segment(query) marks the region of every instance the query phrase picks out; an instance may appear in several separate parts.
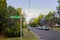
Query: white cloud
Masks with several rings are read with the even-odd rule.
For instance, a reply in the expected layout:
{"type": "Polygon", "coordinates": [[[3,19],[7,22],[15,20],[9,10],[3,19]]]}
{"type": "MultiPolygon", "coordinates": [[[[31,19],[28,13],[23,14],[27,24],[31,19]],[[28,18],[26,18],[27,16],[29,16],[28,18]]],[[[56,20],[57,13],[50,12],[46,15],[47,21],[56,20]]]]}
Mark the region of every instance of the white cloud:
{"type": "Polygon", "coordinates": [[[25,9],[24,11],[26,15],[26,20],[28,21],[32,18],[38,17],[40,13],[41,14],[47,15],[49,11],[55,11],[51,9],[25,9]]]}

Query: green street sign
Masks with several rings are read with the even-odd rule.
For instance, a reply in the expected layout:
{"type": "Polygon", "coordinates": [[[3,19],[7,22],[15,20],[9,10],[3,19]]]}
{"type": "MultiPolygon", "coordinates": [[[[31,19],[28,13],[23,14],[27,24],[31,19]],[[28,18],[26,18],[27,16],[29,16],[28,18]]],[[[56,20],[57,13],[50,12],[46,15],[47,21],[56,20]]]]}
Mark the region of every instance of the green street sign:
{"type": "Polygon", "coordinates": [[[10,18],[20,18],[20,16],[10,16],[10,18]]]}

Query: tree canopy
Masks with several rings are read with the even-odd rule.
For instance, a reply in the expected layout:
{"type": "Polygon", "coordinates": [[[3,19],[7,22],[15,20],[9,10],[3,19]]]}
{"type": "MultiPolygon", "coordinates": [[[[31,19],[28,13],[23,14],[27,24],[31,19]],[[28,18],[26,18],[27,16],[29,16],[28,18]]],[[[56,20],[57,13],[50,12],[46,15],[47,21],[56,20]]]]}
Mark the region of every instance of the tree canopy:
{"type": "Polygon", "coordinates": [[[0,26],[1,30],[5,25],[6,27],[7,19],[7,5],[6,0],[0,0],[0,26]]]}

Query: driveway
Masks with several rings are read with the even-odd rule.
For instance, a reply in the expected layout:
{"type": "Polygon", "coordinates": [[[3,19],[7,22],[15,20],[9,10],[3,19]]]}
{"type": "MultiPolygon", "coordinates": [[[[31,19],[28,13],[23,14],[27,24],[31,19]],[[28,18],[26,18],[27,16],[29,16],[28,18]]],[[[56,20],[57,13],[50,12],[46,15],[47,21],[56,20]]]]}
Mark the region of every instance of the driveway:
{"type": "Polygon", "coordinates": [[[39,36],[40,37],[45,39],[43,40],[60,40],[60,32],[59,32],[52,30],[39,30],[35,28],[31,28],[31,31],[39,36]]]}

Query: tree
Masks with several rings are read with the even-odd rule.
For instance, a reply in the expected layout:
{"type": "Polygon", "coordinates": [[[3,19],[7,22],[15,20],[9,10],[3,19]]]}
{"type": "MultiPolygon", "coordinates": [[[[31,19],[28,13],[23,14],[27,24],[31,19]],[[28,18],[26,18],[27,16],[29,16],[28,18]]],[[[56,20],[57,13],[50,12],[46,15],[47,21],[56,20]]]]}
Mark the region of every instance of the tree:
{"type": "Polygon", "coordinates": [[[22,13],[22,9],[21,8],[17,8],[17,10],[21,16],[22,13]]]}
{"type": "Polygon", "coordinates": [[[32,18],[29,23],[31,27],[32,26],[35,27],[41,25],[41,21],[40,23],[41,19],[45,16],[41,14],[40,14],[38,18],[32,18]]]}
{"type": "Polygon", "coordinates": [[[22,9],[21,8],[17,8],[17,10],[22,18],[22,23],[23,25],[22,26],[24,27],[24,24],[23,24],[25,21],[25,17],[23,13],[22,14],[22,9]]]}
{"type": "Polygon", "coordinates": [[[60,0],[58,0],[58,3],[60,3],[60,0]]]}
{"type": "Polygon", "coordinates": [[[34,18],[34,23],[33,21],[35,27],[36,26],[38,25],[38,18],[34,18]]]}
{"type": "Polygon", "coordinates": [[[31,27],[34,27],[34,22],[30,21],[28,25],[31,27]]]}
{"type": "Polygon", "coordinates": [[[51,10],[45,18],[47,23],[48,19],[49,20],[53,19],[54,17],[55,12],[53,11],[52,13],[51,10]]]}
{"type": "Polygon", "coordinates": [[[40,20],[41,22],[41,19],[45,16],[41,14],[40,14],[38,18],[38,25],[41,25],[40,20]]]}
{"type": "Polygon", "coordinates": [[[6,26],[4,31],[6,35],[6,36],[11,37],[20,36],[20,18],[10,18],[10,16],[20,16],[19,12],[13,7],[12,6],[8,6],[7,9],[8,15],[8,19],[7,26],[6,26]]]}
{"type": "Polygon", "coordinates": [[[20,26],[20,19],[14,19],[10,18],[10,16],[20,16],[19,12],[13,7],[12,6],[8,6],[7,9],[9,17],[8,17],[8,25],[15,26],[18,27],[16,26],[20,26]],[[10,22],[10,23],[9,24],[9,22],[10,22]],[[14,25],[12,25],[12,24],[13,24],[14,25]]]}
{"type": "Polygon", "coordinates": [[[29,22],[29,24],[31,27],[35,27],[34,18],[32,18],[29,22]]]}
{"type": "Polygon", "coordinates": [[[0,0],[0,32],[3,28],[4,26],[5,28],[7,21],[7,9],[6,11],[7,7],[6,0],[0,0]]]}
{"type": "Polygon", "coordinates": [[[59,6],[58,4],[57,10],[59,11],[57,11],[60,17],[60,0],[58,0],[59,6]]]}
{"type": "Polygon", "coordinates": [[[57,9],[57,13],[59,14],[59,18],[58,19],[57,17],[55,22],[59,24],[60,24],[60,0],[58,0],[59,5],[58,6],[56,9],[57,9]]]}
{"type": "Polygon", "coordinates": [[[7,0],[0,0],[0,14],[7,12],[6,11],[7,6],[6,1],[7,0]]]}
{"type": "Polygon", "coordinates": [[[55,13],[55,11],[51,12],[51,10],[45,18],[45,24],[46,22],[48,26],[52,28],[50,29],[53,29],[53,24],[54,26],[55,20],[57,18],[54,17],[55,13]]]}

